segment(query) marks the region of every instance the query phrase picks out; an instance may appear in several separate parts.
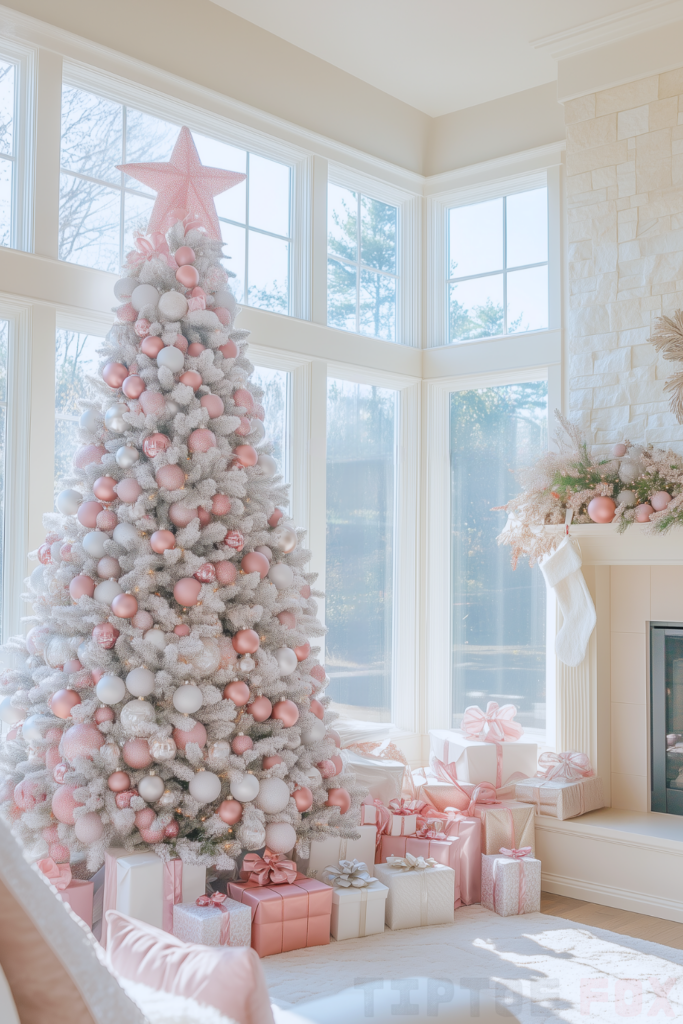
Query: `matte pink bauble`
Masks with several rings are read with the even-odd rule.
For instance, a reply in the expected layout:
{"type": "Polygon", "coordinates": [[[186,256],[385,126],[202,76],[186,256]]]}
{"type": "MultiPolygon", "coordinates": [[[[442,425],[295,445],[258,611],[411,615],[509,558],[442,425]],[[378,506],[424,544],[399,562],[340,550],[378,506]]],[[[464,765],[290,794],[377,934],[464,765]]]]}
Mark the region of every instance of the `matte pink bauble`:
{"type": "Polygon", "coordinates": [[[261,554],[255,551],[253,551],[244,555],[241,562],[241,568],[245,574],[257,572],[262,580],[267,576],[270,566],[268,560],[261,554]]]}
{"type": "Polygon", "coordinates": [[[190,635],[190,629],[188,625],[184,623],[177,625],[173,628],[173,633],[178,636],[186,636],[190,635]]]}
{"type": "Polygon", "coordinates": [[[323,779],[327,779],[333,777],[337,774],[334,764],[331,759],[325,759],[317,764],[316,766],[323,779]]]}
{"type": "Polygon", "coordinates": [[[60,689],[53,694],[49,701],[50,709],[55,715],[61,719],[67,719],[71,717],[72,708],[81,703],[81,698],[74,690],[64,689],[60,689]]]}
{"type": "Polygon", "coordinates": [[[53,771],[56,766],[61,762],[61,755],[58,747],[49,747],[45,753],[45,759],[46,769],[49,771],[53,771]]]}
{"type": "Polygon", "coordinates": [[[283,763],[282,757],[278,755],[271,755],[263,758],[262,763],[263,770],[267,770],[278,765],[283,763]]]}
{"type": "Polygon", "coordinates": [[[309,706],[309,711],[322,721],[324,717],[324,708],[322,704],[316,699],[311,699],[309,706]]]}
{"type": "Polygon", "coordinates": [[[327,730],[327,737],[330,738],[338,749],[341,749],[341,739],[339,733],[331,728],[327,730]]]}
{"type": "Polygon", "coordinates": [[[220,516],[228,514],[231,508],[231,500],[227,495],[221,494],[215,494],[212,499],[212,508],[211,510],[213,515],[220,516]]]}
{"type": "Polygon", "coordinates": [[[200,374],[196,371],[192,370],[187,370],[179,377],[179,382],[188,386],[195,392],[202,386],[203,380],[200,374]]]}
{"type": "Polygon", "coordinates": [[[188,264],[180,266],[176,272],[176,280],[184,287],[190,289],[196,287],[199,281],[199,274],[195,267],[188,264]]]}
{"type": "Polygon", "coordinates": [[[254,402],[253,397],[247,389],[237,389],[233,394],[233,400],[236,406],[245,408],[247,412],[253,411],[254,402]]]}
{"type": "Polygon", "coordinates": [[[174,597],[176,601],[184,607],[191,607],[197,604],[201,590],[201,583],[193,578],[189,577],[185,577],[177,581],[174,587],[174,597]]]}
{"type": "Polygon", "coordinates": [[[73,674],[81,670],[83,667],[78,659],[70,659],[64,663],[63,670],[66,674],[73,674]]]}
{"type": "Polygon", "coordinates": [[[94,716],[94,720],[98,725],[106,722],[110,722],[114,720],[115,716],[113,709],[110,707],[101,707],[96,710],[94,716]]]}
{"type": "Polygon", "coordinates": [[[205,563],[192,575],[196,580],[203,584],[215,582],[216,578],[216,573],[215,566],[211,563],[205,563]]]}
{"type": "Polygon", "coordinates": [[[140,405],[145,415],[149,415],[158,416],[164,409],[166,405],[164,395],[160,393],[151,391],[144,391],[140,397],[140,405]]]}
{"type": "Polygon", "coordinates": [[[158,486],[167,490],[171,491],[180,489],[184,486],[186,477],[184,471],[176,464],[168,464],[158,469],[155,475],[155,479],[158,486]]]}
{"type": "Polygon", "coordinates": [[[135,322],[138,314],[131,303],[125,303],[118,307],[116,314],[118,318],[121,322],[126,322],[130,323],[135,322]]]}
{"type": "Polygon", "coordinates": [[[257,722],[261,722],[265,721],[270,717],[272,710],[272,703],[264,696],[259,696],[248,706],[247,711],[257,722]]]}
{"type": "Polygon", "coordinates": [[[154,623],[152,615],[147,611],[143,610],[139,610],[133,618],[131,624],[137,629],[143,630],[145,631],[152,628],[154,623]]]}
{"type": "Polygon", "coordinates": [[[233,704],[242,709],[248,703],[251,695],[251,691],[247,683],[243,683],[241,679],[233,679],[231,683],[228,683],[223,691],[223,695],[226,700],[231,700],[233,704]]]}
{"type": "Polygon", "coordinates": [[[300,589],[300,595],[305,599],[309,599],[311,595],[311,590],[310,585],[304,584],[300,589]]]}
{"type": "Polygon", "coordinates": [[[112,792],[117,793],[123,792],[129,789],[131,784],[130,776],[125,771],[116,771],[109,776],[107,782],[108,787],[112,792]]]}
{"type": "Polygon", "coordinates": [[[211,513],[206,511],[202,506],[198,506],[197,511],[197,515],[202,526],[207,526],[211,521],[211,513]]]}
{"type": "Polygon", "coordinates": [[[94,724],[88,723],[77,723],[65,731],[61,739],[60,748],[63,757],[72,762],[77,757],[85,757],[90,758],[92,751],[100,749],[105,741],[104,736],[94,724]]]}
{"type": "Polygon", "coordinates": [[[93,485],[93,492],[96,498],[105,502],[111,502],[115,500],[117,495],[115,490],[116,480],[109,476],[104,476],[98,478],[93,485]]]}
{"type": "Polygon", "coordinates": [[[78,521],[87,528],[94,529],[96,526],[97,515],[103,511],[103,507],[98,501],[85,501],[79,506],[77,514],[78,521]]]}
{"type": "Polygon", "coordinates": [[[175,503],[170,506],[168,513],[169,518],[172,523],[179,528],[183,528],[188,525],[195,518],[197,518],[197,511],[196,507],[190,508],[179,503],[175,503]]]}
{"type": "Polygon", "coordinates": [[[301,786],[294,791],[293,796],[297,809],[301,814],[311,808],[313,803],[313,795],[309,787],[301,786]]]}
{"type": "Polygon", "coordinates": [[[637,506],[635,510],[635,521],[641,523],[645,523],[649,521],[649,517],[654,511],[653,507],[648,502],[637,506]]]}
{"type": "Polygon", "coordinates": [[[36,805],[46,801],[46,795],[40,783],[37,779],[25,778],[15,786],[13,794],[14,800],[18,807],[25,811],[30,811],[34,809],[36,805]]]}
{"type": "Polygon", "coordinates": [[[238,349],[236,343],[231,339],[217,349],[222,354],[225,359],[235,358],[238,354],[238,349]]]}
{"type": "Polygon", "coordinates": [[[173,347],[178,348],[184,355],[187,351],[188,347],[188,342],[186,338],[181,334],[177,334],[173,343],[173,347]]]}
{"type": "Polygon", "coordinates": [[[205,350],[205,346],[199,342],[192,342],[188,347],[188,355],[194,358],[198,357],[205,350]]]}
{"type": "Polygon", "coordinates": [[[240,419],[240,423],[238,427],[233,431],[239,436],[247,436],[250,434],[252,429],[250,420],[243,416],[240,419]]]}
{"type": "Polygon", "coordinates": [[[83,446],[77,450],[74,456],[73,462],[74,468],[86,468],[88,465],[100,463],[103,456],[107,454],[106,449],[99,445],[90,444],[83,446]]]}
{"type": "Polygon", "coordinates": [[[147,767],[152,763],[153,759],[150,753],[147,739],[141,738],[136,738],[125,741],[121,752],[124,762],[130,767],[134,769],[142,769],[147,767]]]}
{"type": "Polygon", "coordinates": [[[244,629],[238,631],[232,638],[233,648],[240,654],[255,653],[258,649],[260,642],[258,634],[252,629],[244,629]]]}
{"type": "Polygon", "coordinates": [[[279,508],[276,508],[269,518],[268,521],[268,525],[272,528],[278,527],[277,526],[285,513],[279,508]]]}
{"type": "Polygon", "coordinates": [[[274,706],[272,712],[272,718],[281,721],[285,727],[291,727],[297,723],[299,716],[299,711],[297,705],[289,699],[285,699],[277,702],[274,706]]]}
{"type": "Polygon", "coordinates": [[[143,339],[148,336],[151,325],[150,321],[145,318],[140,318],[135,322],[134,329],[136,334],[139,338],[143,339]]]}
{"type": "Polygon", "coordinates": [[[171,443],[169,438],[164,433],[156,432],[145,438],[142,445],[143,451],[147,458],[153,459],[158,454],[165,451],[169,448],[171,443]]]}
{"type": "Polygon", "coordinates": [[[135,503],[142,492],[142,488],[138,481],[134,478],[125,478],[118,483],[117,488],[118,497],[124,502],[131,504],[135,503]]]}
{"type": "Polygon", "coordinates": [[[253,742],[251,738],[245,735],[239,734],[231,740],[231,750],[237,755],[241,755],[253,748],[253,742]]]}
{"type": "Polygon", "coordinates": [[[226,824],[233,825],[237,823],[241,820],[243,809],[242,804],[233,799],[225,800],[218,806],[218,815],[226,824]]]}
{"type": "Polygon", "coordinates": [[[310,670],[310,674],[313,678],[322,683],[325,681],[326,676],[324,668],[320,665],[316,665],[310,670]]]}
{"type": "Polygon", "coordinates": [[[179,833],[179,826],[178,822],[174,820],[168,823],[165,827],[163,831],[164,837],[169,838],[176,838],[179,833]]]}
{"type": "Polygon", "coordinates": [[[241,532],[235,529],[236,530],[229,530],[224,539],[224,545],[236,551],[242,550],[244,546],[244,538],[241,532]]]}
{"type": "Polygon", "coordinates": [[[300,662],[306,659],[310,654],[311,648],[310,643],[306,642],[305,644],[298,646],[293,649],[298,661],[300,662]]]}
{"type": "Polygon", "coordinates": [[[121,568],[117,559],[112,556],[106,556],[102,557],[98,562],[97,569],[98,576],[103,579],[118,579],[121,574],[121,568]]]}
{"type": "Polygon", "coordinates": [[[277,614],[277,618],[281,625],[288,629],[296,628],[296,616],[292,612],[284,611],[277,614]]]}
{"type": "Polygon", "coordinates": [[[93,597],[95,588],[95,582],[90,576],[80,575],[73,578],[69,585],[69,594],[75,602],[82,596],[93,597]]]}
{"type": "Polygon", "coordinates": [[[102,377],[105,383],[112,388],[116,389],[120,388],[129,374],[128,368],[122,364],[117,362],[108,362],[102,370],[102,377]]]}
{"type": "Polygon", "coordinates": [[[228,309],[222,306],[214,307],[213,311],[222,325],[227,326],[231,324],[232,320],[232,315],[228,309]]]}
{"type": "Polygon", "coordinates": [[[143,379],[139,375],[135,374],[127,377],[122,384],[122,389],[124,394],[127,398],[137,400],[146,389],[146,385],[143,379]]]}
{"type": "Polygon", "coordinates": [[[98,645],[104,649],[111,650],[114,646],[119,636],[119,632],[110,622],[103,622],[95,626],[92,631],[92,637],[98,645]]]}
{"type": "Polygon", "coordinates": [[[216,563],[216,576],[217,582],[223,586],[228,586],[233,584],[237,576],[237,570],[234,564],[229,561],[221,561],[216,563]]]}
{"type": "Polygon", "coordinates": [[[132,798],[139,795],[136,789],[129,789],[127,790],[116,794],[115,799],[116,805],[118,809],[129,809],[132,798]]]}
{"type": "Polygon", "coordinates": [[[156,812],[150,807],[145,807],[135,813],[135,825],[139,828],[149,828],[156,817],[156,812]]]}
{"type": "Polygon", "coordinates": [[[112,602],[111,608],[113,614],[120,618],[128,619],[132,619],[137,612],[138,608],[138,603],[136,598],[132,594],[124,593],[116,596],[112,602]]]}
{"type": "Polygon", "coordinates": [[[264,556],[268,560],[269,566],[272,561],[273,555],[272,549],[265,545],[260,545],[254,550],[256,551],[264,556]]]}
{"type": "Polygon", "coordinates": [[[325,806],[334,807],[338,807],[341,814],[347,813],[351,804],[351,797],[345,788],[339,788],[329,789],[325,806]]]}
{"type": "Polygon", "coordinates": [[[81,816],[75,820],[75,833],[78,840],[85,845],[89,846],[101,839],[104,831],[103,823],[99,814],[95,812],[90,812],[81,816]]]}
{"type": "Polygon", "coordinates": [[[109,532],[113,530],[118,523],[118,518],[115,512],[109,509],[105,509],[97,515],[96,524],[97,529],[103,532],[109,532]]]}
{"type": "Polygon", "coordinates": [[[189,731],[183,731],[177,728],[174,729],[172,735],[177,747],[184,751],[188,742],[196,743],[200,748],[205,746],[207,739],[207,734],[204,725],[200,722],[195,722],[195,725],[189,731]]]}
{"type": "Polygon", "coordinates": [[[224,411],[224,404],[219,396],[212,394],[203,395],[200,400],[200,405],[207,410],[209,417],[212,419],[220,417],[224,411]]]}
{"type": "Polygon", "coordinates": [[[141,352],[148,356],[149,358],[154,359],[165,345],[159,336],[148,336],[142,342],[140,348],[141,352]]]}
{"type": "Polygon", "coordinates": [[[216,438],[214,433],[206,428],[200,428],[191,432],[188,439],[188,450],[192,452],[206,452],[216,446],[216,438]]]}
{"type": "Polygon", "coordinates": [[[77,787],[72,785],[60,785],[53,794],[51,803],[52,811],[57,820],[65,824],[74,825],[74,812],[77,806],[83,806],[74,799],[73,793],[77,787]]]}
{"type": "Polygon", "coordinates": [[[339,774],[343,771],[344,767],[343,761],[340,756],[334,754],[330,759],[333,764],[335,768],[335,775],[339,774]]]}
{"type": "Polygon", "coordinates": [[[52,773],[53,779],[58,785],[62,785],[69,768],[65,763],[60,762],[53,766],[52,773]]]}
{"type": "Polygon", "coordinates": [[[165,551],[174,549],[176,545],[175,535],[171,531],[165,530],[154,531],[150,538],[150,544],[154,552],[161,554],[165,551]]]}
{"type": "Polygon", "coordinates": [[[238,445],[233,450],[233,455],[242,467],[250,467],[256,465],[258,454],[253,446],[248,444],[246,445],[238,445]]]}
{"type": "Polygon", "coordinates": [[[191,265],[195,262],[196,258],[194,250],[188,246],[181,246],[174,252],[175,261],[179,267],[191,265]]]}
{"type": "Polygon", "coordinates": [[[650,503],[655,512],[662,511],[667,508],[672,499],[671,495],[664,491],[658,491],[650,498],[650,503]]]}
{"type": "Polygon", "coordinates": [[[619,458],[625,456],[627,452],[627,448],[625,444],[620,443],[613,445],[612,453],[615,458],[619,458]]]}
{"type": "Polygon", "coordinates": [[[616,508],[616,504],[612,498],[605,496],[599,496],[592,499],[589,504],[587,510],[589,516],[595,523],[610,523],[614,518],[616,508]]]}

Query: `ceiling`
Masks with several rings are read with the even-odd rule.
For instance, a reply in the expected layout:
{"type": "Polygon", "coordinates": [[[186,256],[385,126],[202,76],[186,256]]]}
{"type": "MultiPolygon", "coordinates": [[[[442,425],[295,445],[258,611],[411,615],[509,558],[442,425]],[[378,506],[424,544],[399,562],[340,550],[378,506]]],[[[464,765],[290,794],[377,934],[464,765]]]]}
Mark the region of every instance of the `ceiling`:
{"type": "Polygon", "coordinates": [[[530,42],[636,8],[650,7],[639,0],[417,0],[290,0],[212,0],[224,8],[429,115],[438,116],[556,80],[556,64],[547,49],[536,49],[530,42]]]}

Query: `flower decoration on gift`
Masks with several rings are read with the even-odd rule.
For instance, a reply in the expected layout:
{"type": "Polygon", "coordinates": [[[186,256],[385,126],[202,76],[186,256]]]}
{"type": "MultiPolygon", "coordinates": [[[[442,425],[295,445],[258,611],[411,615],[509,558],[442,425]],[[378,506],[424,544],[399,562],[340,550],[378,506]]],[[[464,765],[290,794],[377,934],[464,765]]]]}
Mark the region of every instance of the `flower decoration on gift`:
{"type": "Polygon", "coordinates": [[[210,895],[200,895],[195,901],[196,905],[202,907],[215,907],[219,909],[225,909],[221,906],[227,898],[226,894],[219,892],[214,892],[210,895]]]}
{"type": "Polygon", "coordinates": [[[241,878],[261,886],[283,884],[292,884],[296,880],[298,872],[295,863],[281,855],[277,854],[266,848],[262,857],[253,853],[249,853],[245,856],[240,873],[241,878]]]}
{"type": "Polygon", "coordinates": [[[390,867],[407,871],[412,870],[421,871],[437,865],[437,861],[433,858],[426,858],[408,853],[403,857],[389,856],[386,862],[390,867]]]}
{"type": "Polygon", "coordinates": [[[536,777],[554,780],[577,781],[581,779],[593,777],[595,773],[586,754],[568,751],[557,754],[552,752],[546,752],[540,755],[538,763],[540,767],[536,777]]]}
{"type": "Polygon", "coordinates": [[[323,872],[323,880],[334,887],[347,888],[363,888],[373,883],[374,879],[370,874],[365,863],[354,859],[352,860],[340,860],[337,865],[328,865],[323,872]]]}
{"type": "Polygon", "coordinates": [[[516,705],[508,704],[500,706],[494,701],[489,701],[485,712],[476,705],[466,708],[462,719],[461,728],[468,738],[477,740],[482,739],[487,742],[501,743],[517,740],[525,733],[520,723],[514,721],[517,711],[516,705]]]}
{"type": "Polygon", "coordinates": [[[69,864],[62,863],[58,864],[50,857],[37,861],[38,868],[58,891],[63,891],[68,887],[72,880],[72,872],[69,864]]]}

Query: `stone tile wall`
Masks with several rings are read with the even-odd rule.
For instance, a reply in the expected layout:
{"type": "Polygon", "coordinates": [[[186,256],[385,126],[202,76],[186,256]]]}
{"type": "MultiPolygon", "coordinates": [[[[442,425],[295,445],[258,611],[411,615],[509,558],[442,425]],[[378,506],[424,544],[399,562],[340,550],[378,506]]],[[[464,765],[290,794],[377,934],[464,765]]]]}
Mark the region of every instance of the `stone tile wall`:
{"type": "Polygon", "coordinates": [[[683,426],[672,417],[663,388],[666,377],[683,366],[663,361],[647,341],[656,317],[683,308],[683,68],[570,101],[565,105],[568,235],[567,363],[570,419],[581,424],[594,443],[606,446],[625,439],[650,442],[683,451],[683,426]]]}

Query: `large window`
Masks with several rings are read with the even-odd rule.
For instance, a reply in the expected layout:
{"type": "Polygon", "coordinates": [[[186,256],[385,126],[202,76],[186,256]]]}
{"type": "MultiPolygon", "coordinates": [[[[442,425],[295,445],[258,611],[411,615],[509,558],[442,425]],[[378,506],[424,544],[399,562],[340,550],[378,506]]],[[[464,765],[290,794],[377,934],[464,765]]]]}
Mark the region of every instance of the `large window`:
{"type": "Polygon", "coordinates": [[[548,211],[547,188],[539,188],[448,210],[448,307],[449,341],[454,342],[545,329],[548,325],[548,211]]]}
{"type": "Polygon", "coordinates": [[[328,324],[341,329],[390,341],[396,341],[396,320],[398,277],[397,231],[398,211],[396,207],[331,183],[328,187],[328,324]]]}
{"type": "MultiPolygon", "coordinates": [[[[169,160],[178,134],[178,126],[103,97],[66,84],[62,94],[62,124],[59,257],[63,260],[116,273],[133,244],[135,231],[145,231],[156,193],[115,169],[117,164],[169,160]]],[[[226,248],[226,268],[235,275],[231,285],[239,302],[287,314],[290,306],[289,271],[291,236],[291,167],[193,132],[193,136],[202,163],[248,174],[245,181],[214,199],[226,248]]]]}
{"type": "Polygon", "coordinates": [[[13,194],[17,186],[15,171],[16,159],[16,86],[17,69],[16,64],[0,59],[0,245],[9,246],[15,244],[13,238],[13,194]]]}
{"type": "Polygon", "coordinates": [[[452,647],[453,725],[458,724],[465,708],[472,703],[484,707],[489,700],[516,704],[519,710],[517,718],[526,728],[545,729],[545,634],[546,612],[545,586],[539,569],[522,562],[512,571],[508,547],[498,545],[495,538],[505,524],[505,513],[496,510],[520,490],[513,472],[531,464],[547,449],[547,383],[543,381],[452,393],[450,405],[451,472],[452,647]]]}
{"type": "Polygon", "coordinates": [[[289,449],[290,437],[290,402],[291,374],[282,370],[256,366],[251,380],[265,391],[261,401],[265,411],[265,439],[273,444],[273,456],[277,461],[285,483],[290,483],[290,453],[289,449]]]}
{"type": "Polygon", "coordinates": [[[56,334],[55,357],[55,437],[54,482],[55,497],[64,487],[64,480],[72,476],[72,461],[80,442],[78,436],[78,423],[83,410],[79,400],[91,398],[91,389],[87,378],[96,374],[99,363],[97,352],[104,342],[101,337],[60,329],[56,334]]]}
{"type": "Polygon", "coordinates": [[[392,672],[396,454],[398,415],[398,391],[329,379],[327,403],[327,537],[326,560],[326,668],[331,681],[327,694],[354,716],[388,723],[391,719],[391,678],[392,672]]]}
{"type": "MultiPolygon", "coordinates": [[[[10,326],[7,320],[0,320],[0,622],[4,622],[3,596],[4,588],[3,583],[5,564],[5,460],[6,452],[7,422],[8,371],[9,332],[10,326]]],[[[17,593],[16,597],[17,601],[19,597],[17,593]]]]}

